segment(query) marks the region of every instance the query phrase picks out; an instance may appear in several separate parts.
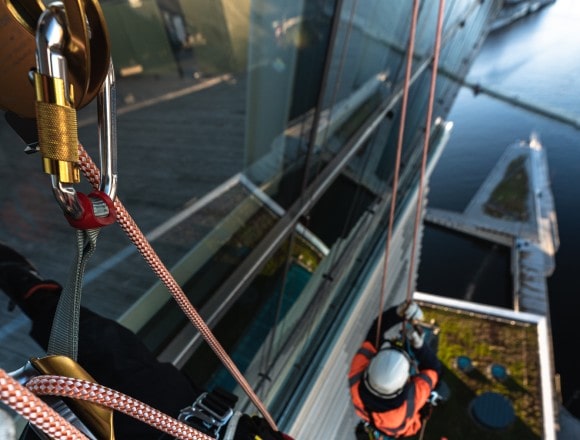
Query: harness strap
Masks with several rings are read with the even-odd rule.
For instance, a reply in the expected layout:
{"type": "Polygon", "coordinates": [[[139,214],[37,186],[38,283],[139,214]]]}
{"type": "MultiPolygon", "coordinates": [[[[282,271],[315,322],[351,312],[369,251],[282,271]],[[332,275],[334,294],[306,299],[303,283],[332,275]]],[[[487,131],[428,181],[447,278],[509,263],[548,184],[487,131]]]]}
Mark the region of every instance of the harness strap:
{"type": "Polygon", "coordinates": [[[374,415],[375,413],[367,408],[366,404],[364,409],[367,414],[369,418],[369,423],[375,430],[388,436],[394,437],[398,431],[405,427],[407,422],[413,415],[415,411],[415,386],[409,387],[409,392],[407,400],[407,405],[405,417],[399,426],[392,428],[384,429],[380,429],[376,426],[375,419],[374,415]]]}
{"type": "Polygon", "coordinates": [[[368,359],[371,359],[376,353],[376,351],[373,352],[373,351],[363,347],[361,347],[357,352],[358,354],[362,354],[364,356],[368,359]]]}
{"type": "Polygon", "coordinates": [[[54,317],[47,353],[50,355],[54,354],[65,355],[76,361],[78,354],[78,338],[82,289],[82,285],[86,264],[96,248],[96,243],[100,229],[89,229],[87,230],[77,230],[77,254],[68,281],[61,294],[54,317]]]}
{"type": "Polygon", "coordinates": [[[431,379],[428,375],[424,373],[420,373],[418,376],[426,382],[427,382],[431,389],[433,389],[434,385],[431,379]]]}
{"type": "MultiPolygon", "coordinates": [[[[359,354],[370,360],[376,353],[364,347],[360,347],[357,352],[357,356],[359,354]]],[[[364,371],[362,371],[358,373],[353,375],[354,376],[349,377],[349,387],[351,387],[357,383],[361,381],[364,375],[364,371]]]]}
{"type": "Polygon", "coordinates": [[[364,371],[362,371],[350,377],[348,381],[349,383],[349,388],[360,382],[363,378],[364,374],[364,371]]]}

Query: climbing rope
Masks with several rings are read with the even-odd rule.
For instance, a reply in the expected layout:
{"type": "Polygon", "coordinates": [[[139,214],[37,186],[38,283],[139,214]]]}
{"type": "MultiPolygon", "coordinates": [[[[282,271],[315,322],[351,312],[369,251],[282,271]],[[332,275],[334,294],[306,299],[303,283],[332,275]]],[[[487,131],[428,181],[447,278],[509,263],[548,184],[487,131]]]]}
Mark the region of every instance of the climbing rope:
{"type": "Polygon", "coordinates": [[[391,199],[388,228],[384,254],[384,264],[381,283],[381,291],[378,312],[377,329],[375,341],[375,346],[379,346],[382,315],[384,304],[388,267],[390,246],[392,234],[397,197],[400,168],[404,133],[412,67],[416,29],[419,6],[419,0],[414,0],[411,23],[409,41],[407,49],[407,57],[404,81],[402,103],[396,154],[395,169],[391,194],[391,199]]]}
{"type": "Polygon", "coordinates": [[[427,113],[426,118],[426,127],[425,132],[418,194],[417,199],[411,255],[408,276],[406,300],[410,302],[413,296],[413,276],[415,264],[415,259],[420,221],[423,207],[423,200],[424,182],[426,170],[426,164],[431,130],[434,100],[440,51],[444,8],[445,4],[445,0],[440,0],[439,5],[434,50],[434,57],[433,62],[427,113]]]}
{"type": "MultiPolygon", "coordinates": [[[[147,239],[117,196],[114,202],[117,213],[117,221],[154,272],[165,285],[181,309],[192,323],[196,327],[226,368],[227,368],[271,427],[278,432],[278,429],[273,419],[250,385],[210,330],[206,323],[193,306],[177,282],[156,253],[147,239]]],[[[81,170],[89,182],[96,187],[100,181],[100,171],[81,144],[79,144],[79,156],[81,170]]]]}
{"type": "Polygon", "coordinates": [[[44,402],[31,391],[19,383],[9,375],[4,370],[0,369],[0,400],[26,419],[31,424],[54,439],[79,440],[86,440],[87,437],[74,427],[53,409],[44,402]]]}
{"type": "Polygon", "coordinates": [[[32,377],[26,384],[26,388],[37,395],[68,397],[95,403],[116,410],[139,420],[155,428],[179,439],[186,440],[209,440],[213,438],[147,405],[120,392],[86,380],[52,375],[32,377]]]}
{"type": "Polygon", "coordinates": [[[45,402],[36,396],[55,396],[72,398],[89,402],[121,412],[153,427],[180,440],[209,440],[213,438],[178,420],[173,418],[150,406],[119,392],[87,380],[53,375],[45,375],[33,377],[23,386],[4,371],[0,369],[0,400],[19,414],[27,419],[29,423],[53,439],[64,439],[69,440],[84,439],[88,438],[45,402]]]}

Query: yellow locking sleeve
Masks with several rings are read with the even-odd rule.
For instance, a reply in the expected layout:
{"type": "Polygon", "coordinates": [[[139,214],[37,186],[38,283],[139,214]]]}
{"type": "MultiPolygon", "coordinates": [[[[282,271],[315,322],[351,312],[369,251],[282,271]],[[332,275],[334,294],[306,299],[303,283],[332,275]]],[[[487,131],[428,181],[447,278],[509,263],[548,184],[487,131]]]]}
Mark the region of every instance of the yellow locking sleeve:
{"type": "Polygon", "coordinates": [[[64,81],[59,78],[52,78],[35,72],[34,79],[36,98],[36,113],[39,137],[39,145],[43,164],[43,168],[46,173],[57,176],[58,180],[63,183],[80,183],[80,172],[78,150],[77,117],[76,112],[71,103],[74,102],[72,95],[72,87],[66,94],[64,81]]]}

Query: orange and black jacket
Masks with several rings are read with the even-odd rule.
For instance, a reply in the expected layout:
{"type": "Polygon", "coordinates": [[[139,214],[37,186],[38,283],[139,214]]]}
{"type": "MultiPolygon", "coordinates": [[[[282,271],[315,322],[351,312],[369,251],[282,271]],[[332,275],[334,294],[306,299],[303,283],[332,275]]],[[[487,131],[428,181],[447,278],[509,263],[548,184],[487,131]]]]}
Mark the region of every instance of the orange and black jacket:
{"type": "MultiPolygon", "coordinates": [[[[437,383],[441,370],[441,364],[426,343],[419,349],[412,349],[412,354],[418,362],[418,372],[412,376],[400,395],[389,399],[381,398],[371,393],[364,384],[363,375],[377,349],[371,341],[375,340],[377,322],[375,321],[368,333],[367,338],[353,358],[348,378],[351,396],[357,415],[362,419],[368,422],[376,429],[389,436],[397,438],[411,436],[417,433],[421,426],[421,416],[419,412],[426,402],[437,383]]],[[[389,309],[383,315],[381,322],[381,333],[391,326],[401,322],[401,318],[396,313],[395,309],[389,309]]]]}

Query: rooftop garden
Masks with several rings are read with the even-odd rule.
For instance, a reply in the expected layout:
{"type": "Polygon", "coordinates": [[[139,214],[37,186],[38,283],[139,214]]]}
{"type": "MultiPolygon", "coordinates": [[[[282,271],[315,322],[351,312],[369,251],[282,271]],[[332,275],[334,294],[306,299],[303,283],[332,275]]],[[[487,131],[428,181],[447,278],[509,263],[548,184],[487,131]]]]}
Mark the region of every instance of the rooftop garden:
{"type": "MultiPolygon", "coordinates": [[[[496,319],[492,317],[462,312],[452,309],[427,305],[422,305],[426,318],[436,325],[439,330],[436,340],[437,352],[444,366],[442,381],[449,387],[450,399],[434,408],[426,424],[423,439],[465,439],[478,440],[539,439],[543,437],[541,404],[540,371],[538,352],[538,339],[536,325],[496,319]],[[474,415],[475,398],[484,394],[496,396],[505,401],[513,413],[513,421],[504,426],[484,425],[474,415]],[[471,370],[457,361],[469,359],[471,370]],[[505,376],[497,375],[496,367],[504,368],[505,376]]],[[[501,420],[507,416],[500,407],[486,409],[501,420]]]]}

